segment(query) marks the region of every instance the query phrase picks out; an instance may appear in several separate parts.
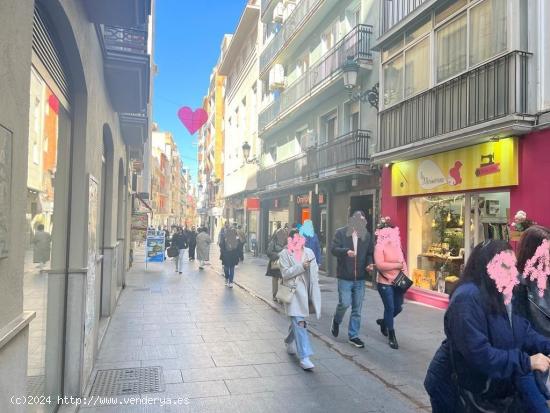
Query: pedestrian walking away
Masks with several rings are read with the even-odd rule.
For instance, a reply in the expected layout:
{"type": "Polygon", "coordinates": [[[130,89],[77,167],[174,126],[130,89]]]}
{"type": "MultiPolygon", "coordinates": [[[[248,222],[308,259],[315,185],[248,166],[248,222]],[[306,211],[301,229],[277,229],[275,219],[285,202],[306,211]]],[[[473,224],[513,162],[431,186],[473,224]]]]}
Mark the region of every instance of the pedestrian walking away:
{"type": "Polygon", "coordinates": [[[281,275],[279,260],[279,255],[286,246],[289,232],[286,228],[282,228],[279,222],[276,230],[272,236],[267,248],[266,252],[269,259],[266,272],[266,276],[272,277],[272,293],[273,301],[278,302],[276,297],[278,290],[278,286],[281,275]]]}
{"type": "Polygon", "coordinates": [[[188,248],[188,244],[187,239],[185,234],[181,228],[179,228],[177,233],[172,237],[172,242],[177,246],[178,250],[178,255],[175,260],[176,270],[179,274],[183,274],[182,273],[184,258],[184,251],[188,248]]]}
{"type": "Polygon", "coordinates": [[[195,255],[197,240],[196,241],[197,236],[196,227],[192,226],[190,231],[187,232],[189,249],[188,252],[190,261],[194,261],[195,259],[195,255]]]}
{"type": "Polygon", "coordinates": [[[364,213],[356,210],[348,220],[347,226],[336,230],[331,246],[331,252],[337,259],[338,296],[339,300],[331,324],[331,332],[335,338],[339,336],[339,327],[347,310],[351,305],[351,314],[348,329],[348,342],[358,348],[364,348],[364,343],[359,337],[362,305],[365,291],[365,283],[367,275],[367,267],[373,263],[373,254],[374,250],[372,237],[366,227],[367,222],[364,213]]]}
{"type": "Polygon", "coordinates": [[[401,244],[399,228],[392,225],[389,217],[383,219],[376,232],[376,244],[374,254],[375,267],[378,273],[377,278],[377,289],[384,305],[384,312],[382,318],[376,320],[383,335],[388,337],[389,346],[394,349],[398,349],[398,343],[396,337],[394,326],[394,318],[402,311],[405,291],[392,284],[396,277],[402,272],[408,276],[408,272],[401,244]]]}
{"type": "Polygon", "coordinates": [[[225,278],[225,283],[229,288],[233,288],[233,284],[235,272],[235,266],[239,263],[238,240],[238,235],[236,229],[227,226],[220,241],[220,247],[221,257],[225,278]]]}
{"type": "Polygon", "coordinates": [[[209,256],[211,240],[206,228],[202,227],[203,228],[199,228],[199,232],[196,238],[196,248],[197,258],[199,261],[199,269],[204,269],[205,262],[209,261],[209,256]]]}
{"type": "Polygon", "coordinates": [[[40,269],[42,270],[45,264],[50,261],[51,251],[51,235],[47,232],[44,231],[44,224],[37,224],[36,231],[32,240],[33,248],[33,263],[39,264],[40,269]]]}
{"type": "Polygon", "coordinates": [[[544,393],[537,384],[533,372],[548,372],[550,365],[550,339],[536,332],[525,318],[518,313],[517,300],[513,298],[514,288],[519,284],[516,258],[509,244],[502,240],[487,240],[474,248],[462,274],[460,282],[452,294],[444,320],[445,339],[437,351],[429,367],[424,384],[429,395],[434,413],[475,412],[514,412],[549,413],[549,408],[544,393]]]}
{"type": "Polygon", "coordinates": [[[307,329],[307,318],[314,313],[319,320],[321,312],[321,294],[319,284],[318,267],[313,251],[305,247],[305,238],[301,236],[297,230],[291,230],[287,242],[287,246],[279,255],[279,260],[282,277],[281,283],[294,291],[289,302],[284,305],[286,313],[290,320],[289,333],[284,341],[288,354],[298,355],[300,366],[307,371],[311,370],[315,367],[310,358],[313,353],[307,329]]]}

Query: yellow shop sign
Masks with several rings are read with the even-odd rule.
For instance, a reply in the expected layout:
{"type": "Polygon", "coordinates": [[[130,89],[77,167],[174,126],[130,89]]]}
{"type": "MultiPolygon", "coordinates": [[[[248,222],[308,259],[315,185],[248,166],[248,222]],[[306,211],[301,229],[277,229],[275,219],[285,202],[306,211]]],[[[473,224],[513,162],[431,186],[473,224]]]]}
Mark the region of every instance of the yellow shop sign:
{"type": "Polygon", "coordinates": [[[392,167],[392,196],[401,196],[483,189],[518,185],[518,138],[506,138],[498,141],[485,143],[441,153],[413,160],[396,163],[392,167]]]}

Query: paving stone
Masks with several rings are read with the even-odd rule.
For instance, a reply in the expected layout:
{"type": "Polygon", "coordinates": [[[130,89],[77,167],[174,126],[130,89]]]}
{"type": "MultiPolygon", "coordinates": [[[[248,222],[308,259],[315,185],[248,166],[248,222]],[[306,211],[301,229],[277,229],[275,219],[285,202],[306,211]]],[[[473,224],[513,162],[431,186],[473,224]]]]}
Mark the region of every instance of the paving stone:
{"type": "Polygon", "coordinates": [[[278,363],[282,361],[275,353],[266,353],[256,354],[253,353],[249,354],[245,354],[238,357],[233,356],[229,355],[217,355],[211,356],[217,366],[226,366],[249,365],[257,364],[278,363]]]}
{"type": "Polygon", "coordinates": [[[182,377],[184,382],[188,382],[209,381],[216,380],[237,379],[259,377],[258,371],[251,366],[234,366],[230,367],[225,367],[205,368],[197,369],[181,370],[182,377]]]}

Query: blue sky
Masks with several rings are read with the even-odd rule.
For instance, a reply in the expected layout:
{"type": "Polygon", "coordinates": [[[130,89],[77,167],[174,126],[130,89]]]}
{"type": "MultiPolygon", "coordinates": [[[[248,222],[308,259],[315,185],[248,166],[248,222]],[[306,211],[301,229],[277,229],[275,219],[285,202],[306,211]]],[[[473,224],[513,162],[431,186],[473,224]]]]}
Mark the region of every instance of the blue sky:
{"type": "Polygon", "coordinates": [[[198,132],[192,136],[177,118],[177,110],[184,105],[194,109],[202,106],[202,99],[208,89],[210,73],[219,56],[221,42],[225,33],[233,33],[247,0],[156,0],[155,62],[159,68],[159,72],[154,81],[153,121],[158,123],[160,129],[164,131],[172,131],[185,164],[190,167],[194,182],[197,174],[196,147],[191,144],[197,141],[198,132]]]}

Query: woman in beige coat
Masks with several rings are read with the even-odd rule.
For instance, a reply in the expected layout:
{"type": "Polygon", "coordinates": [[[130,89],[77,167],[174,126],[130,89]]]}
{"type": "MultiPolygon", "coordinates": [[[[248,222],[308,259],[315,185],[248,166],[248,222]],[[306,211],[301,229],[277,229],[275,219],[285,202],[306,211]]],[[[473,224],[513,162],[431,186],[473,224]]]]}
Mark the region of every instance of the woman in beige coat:
{"type": "Polygon", "coordinates": [[[296,289],[289,304],[285,304],[285,311],[290,320],[289,333],[285,340],[288,354],[297,354],[300,361],[300,366],[305,370],[312,370],[314,365],[309,358],[313,353],[307,331],[307,324],[305,319],[311,314],[315,314],[319,319],[321,312],[321,297],[319,283],[318,266],[313,251],[305,247],[305,238],[301,236],[297,230],[292,230],[289,235],[287,246],[279,255],[279,261],[282,277],[282,284],[296,289]]]}

